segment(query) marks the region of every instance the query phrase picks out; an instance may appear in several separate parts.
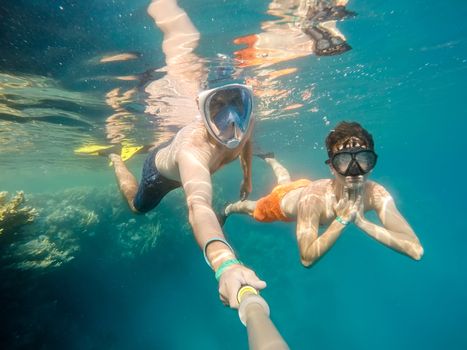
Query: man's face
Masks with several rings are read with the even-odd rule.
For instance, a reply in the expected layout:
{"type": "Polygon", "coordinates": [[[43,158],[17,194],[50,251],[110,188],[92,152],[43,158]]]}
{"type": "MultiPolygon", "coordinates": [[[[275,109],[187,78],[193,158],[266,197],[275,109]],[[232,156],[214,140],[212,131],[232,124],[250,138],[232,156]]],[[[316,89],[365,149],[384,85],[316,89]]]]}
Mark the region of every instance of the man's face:
{"type": "Polygon", "coordinates": [[[233,149],[239,147],[250,135],[253,124],[252,111],[253,102],[252,99],[252,92],[250,88],[244,85],[238,84],[230,84],[214,89],[205,91],[200,93],[198,102],[202,118],[208,131],[214,140],[228,148],[233,149]]]}

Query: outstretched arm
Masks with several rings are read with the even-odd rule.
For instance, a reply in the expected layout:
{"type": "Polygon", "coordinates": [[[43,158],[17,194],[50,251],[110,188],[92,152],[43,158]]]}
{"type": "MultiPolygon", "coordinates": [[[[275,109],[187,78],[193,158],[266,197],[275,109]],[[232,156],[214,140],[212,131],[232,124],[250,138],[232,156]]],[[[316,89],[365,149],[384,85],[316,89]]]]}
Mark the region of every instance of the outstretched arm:
{"type": "Polygon", "coordinates": [[[187,203],[189,211],[189,221],[192,227],[195,238],[201,249],[205,250],[207,259],[210,265],[214,271],[218,272],[221,267],[223,272],[219,280],[219,291],[221,300],[232,307],[237,309],[238,305],[236,296],[238,291],[241,286],[247,284],[252,286],[257,289],[263,289],[267,284],[263,281],[259,280],[255,273],[251,270],[235,261],[236,257],[234,253],[227,244],[223,243],[226,239],[218,222],[211,205],[212,197],[212,189],[210,173],[208,167],[197,157],[189,151],[182,151],[179,155],[177,160],[181,179],[186,196],[187,203]],[[221,240],[211,241],[216,238],[221,240]]]}
{"type": "Polygon", "coordinates": [[[357,215],[355,221],[356,225],[371,237],[387,246],[416,260],[420,260],[423,255],[423,248],[413,230],[398,210],[391,195],[380,185],[376,185],[370,195],[372,199],[372,206],[375,210],[383,226],[376,225],[364,218],[362,209],[357,215]]]}
{"type": "Polygon", "coordinates": [[[250,138],[245,144],[242,150],[240,157],[241,166],[243,171],[243,180],[241,185],[240,194],[240,198],[242,201],[247,199],[252,189],[252,143],[250,138]]]}

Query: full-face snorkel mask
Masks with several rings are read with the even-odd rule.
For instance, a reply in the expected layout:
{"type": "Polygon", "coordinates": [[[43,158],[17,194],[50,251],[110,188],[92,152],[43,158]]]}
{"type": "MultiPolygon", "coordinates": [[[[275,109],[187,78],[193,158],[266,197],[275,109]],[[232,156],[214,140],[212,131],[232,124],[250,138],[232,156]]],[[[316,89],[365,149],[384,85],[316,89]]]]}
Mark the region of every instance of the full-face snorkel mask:
{"type": "Polygon", "coordinates": [[[198,102],[201,116],[209,133],[216,141],[230,149],[236,148],[240,143],[248,131],[251,123],[252,103],[252,91],[250,87],[240,84],[230,84],[221,87],[201,92],[198,96],[198,102]]]}

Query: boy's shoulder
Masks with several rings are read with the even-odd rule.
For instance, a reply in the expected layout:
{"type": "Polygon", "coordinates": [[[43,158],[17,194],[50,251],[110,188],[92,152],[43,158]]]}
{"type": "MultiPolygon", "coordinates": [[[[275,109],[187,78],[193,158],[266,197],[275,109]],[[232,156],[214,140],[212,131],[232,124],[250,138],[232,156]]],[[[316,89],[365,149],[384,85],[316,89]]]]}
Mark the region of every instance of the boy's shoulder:
{"type": "Polygon", "coordinates": [[[306,186],[302,192],[302,196],[311,195],[319,196],[324,198],[326,193],[327,193],[332,190],[333,179],[318,179],[312,181],[306,186]]]}
{"type": "Polygon", "coordinates": [[[367,193],[372,195],[375,196],[385,196],[390,195],[389,191],[382,185],[374,181],[367,181],[365,186],[367,187],[365,189],[367,193]]]}
{"type": "Polygon", "coordinates": [[[392,198],[390,192],[382,185],[376,182],[372,181],[367,181],[365,192],[370,209],[375,209],[381,207],[383,203],[392,198]]]}

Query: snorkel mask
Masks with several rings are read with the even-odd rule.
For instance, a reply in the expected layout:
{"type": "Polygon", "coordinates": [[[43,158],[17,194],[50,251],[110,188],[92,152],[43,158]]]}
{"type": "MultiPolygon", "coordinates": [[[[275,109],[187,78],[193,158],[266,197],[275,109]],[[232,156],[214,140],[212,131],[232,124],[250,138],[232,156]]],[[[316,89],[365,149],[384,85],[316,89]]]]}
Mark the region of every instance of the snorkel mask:
{"type": "Polygon", "coordinates": [[[358,176],[367,174],[375,167],[377,160],[377,154],[372,150],[361,147],[344,149],[334,153],[330,159],[326,160],[326,164],[332,164],[333,168],[341,175],[346,176],[358,176]]]}
{"type": "Polygon", "coordinates": [[[198,103],[201,116],[209,133],[216,141],[230,149],[236,148],[240,143],[248,131],[251,123],[251,116],[253,104],[252,99],[252,91],[250,87],[240,84],[231,84],[201,92],[198,96],[198,103]]]}

